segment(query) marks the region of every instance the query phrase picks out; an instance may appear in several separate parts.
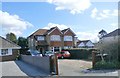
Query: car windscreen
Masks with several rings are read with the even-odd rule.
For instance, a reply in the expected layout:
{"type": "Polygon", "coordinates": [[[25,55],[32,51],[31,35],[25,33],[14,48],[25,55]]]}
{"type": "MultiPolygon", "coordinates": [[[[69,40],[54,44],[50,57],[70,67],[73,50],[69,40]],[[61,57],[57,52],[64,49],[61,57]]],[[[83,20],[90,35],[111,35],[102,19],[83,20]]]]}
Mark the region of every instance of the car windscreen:
{"type": "Polygon", "coordinates": [[[66,54],[70,54],[67,50],[65,53],[66,54]]]}
{"type": "Polygon", "coordinates": [[[30,53],[33,55],[38,55],[40,53],[37,51],[31,51],[30,53]]]}

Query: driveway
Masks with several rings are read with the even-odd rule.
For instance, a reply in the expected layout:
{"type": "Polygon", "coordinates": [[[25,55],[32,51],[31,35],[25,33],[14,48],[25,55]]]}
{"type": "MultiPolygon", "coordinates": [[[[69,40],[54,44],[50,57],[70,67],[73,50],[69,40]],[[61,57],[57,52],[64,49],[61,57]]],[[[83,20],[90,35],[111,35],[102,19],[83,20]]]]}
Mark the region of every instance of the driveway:
{"type": "Polygon", "coordinates": [[[39,70],[33,66],[28,64],[21,61],[9,61],[5,62],[0,62],[0,65],[2,65],[1,69],[3,70],[1,71],[0,72],[2,72],[2,76],[47,76],[49,75],[45,73],[40,70],[39,70]]]}
{"type": "Polygon", "coordinates": [[[59,74],[61,76],[118,76],[118,71],[116,70],[86,70],[92,68],[92,62],[88,61],[80,60],[64,59],[60,59],[58,60],[59,74]]]}

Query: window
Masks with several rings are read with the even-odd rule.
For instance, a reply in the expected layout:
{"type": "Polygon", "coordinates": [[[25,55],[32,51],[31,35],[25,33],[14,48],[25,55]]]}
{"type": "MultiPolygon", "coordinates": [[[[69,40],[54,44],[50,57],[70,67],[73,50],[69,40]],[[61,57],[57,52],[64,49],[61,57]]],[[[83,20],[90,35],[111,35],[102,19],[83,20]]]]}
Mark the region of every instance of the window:
{"type": "Polygon", "coordinates": [[[59,47],[54,47],[55,52],[56,51],[59,51],[59,47]]]}
{"type": "Polygon", "coordinates": [[[54,47],[54,49],[59,49],[59,47],[54,47]]]}
{"type": "Polygon", "coordinates": [[[44,36],[38,36],[37,39],[38,41],[43,40],[44,40],[44,36]]]}
{"type": "Polygon", "coordinates": [[[72,41],[72,36],[64,36],[64,41],[72,41]]]}
{"type": "Polygon", "coordinates": [[[1,49],[0,51],[0,55],[4,56],[7,55],[12,55],[12,49],[1,49]]]}
{"type": "Polygon", "coordinates": [[[64,49],[68,49],[73,48],[72,46],[64,46],[64,49]]]}
{"type": "Polygon", "coordinates": [[[64,49],[68,49],[68,46],[64,46],[64,49]]]}
{"type": "Polygon", "coordinates": [[[7,55],[8,53],[8,49],[2,49],[1,51],[1,55],[7,55]]]}
{"type": "Polygon", "coordinates": [[[61,41],[60,36],[61,35],[51,35],[50,38],[51,41],[61,41]]]}

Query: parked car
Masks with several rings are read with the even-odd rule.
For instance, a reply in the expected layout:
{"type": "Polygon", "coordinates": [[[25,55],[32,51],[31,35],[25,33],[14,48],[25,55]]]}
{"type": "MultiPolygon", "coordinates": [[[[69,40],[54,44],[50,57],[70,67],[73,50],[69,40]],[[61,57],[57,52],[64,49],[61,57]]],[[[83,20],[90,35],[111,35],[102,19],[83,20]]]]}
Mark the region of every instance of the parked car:
{"type": "Polygon", "coordinates": [[[42,56],[42,54],[37,50],[28,50],[27,53],[27,55],[38,56],[42,56]]]}
{"type": "Polygon", "coordinates": [[[45,56],[50,56],[54,55],[54,52],[50,51],[45,51],[45,56]]]}
{"type": "Polygon", "coordinates": [[[62,52],[58,52],[57,55],[58,58],[69,58],[71,56],[69,51],[60,51],[62,52]]]}

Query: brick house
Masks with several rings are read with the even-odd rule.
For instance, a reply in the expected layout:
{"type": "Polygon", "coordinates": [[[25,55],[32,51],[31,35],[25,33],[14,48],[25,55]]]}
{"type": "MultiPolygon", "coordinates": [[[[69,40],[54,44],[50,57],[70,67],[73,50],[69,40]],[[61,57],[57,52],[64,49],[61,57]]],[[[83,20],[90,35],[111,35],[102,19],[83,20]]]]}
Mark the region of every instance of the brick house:
{"type": "Polygon", "coordinates": [[[75,33],[69,28],[67,29],[65,29],[61,31],[63,34],[63,48],[68,49],[66,48],[71,48],[75,47],[75,39],[74,41],[75,37],[75,33]]]}
{"type": "Polygon", "coordinates": [[[21,47],[11,41],[8,40],[0,36],[0,61],[8,61],[15,60],[19,53],[19,50],[21,47]]]}
{"type": "Polygon", "coordinates": [[[53,28],[46,30],[48,29],[40,29],[35,32],[28,37],[29,48],[32,49],[36,49],[40,51],[41,52],[45,52],[43,51],[50,50],[54,51],[56,50],[60,51],[65,48],[70,48],[74,47],[74,37],[75,35],[71,29],[69,28],[61,31],[58,27],[53,27],[53,28]]]}

